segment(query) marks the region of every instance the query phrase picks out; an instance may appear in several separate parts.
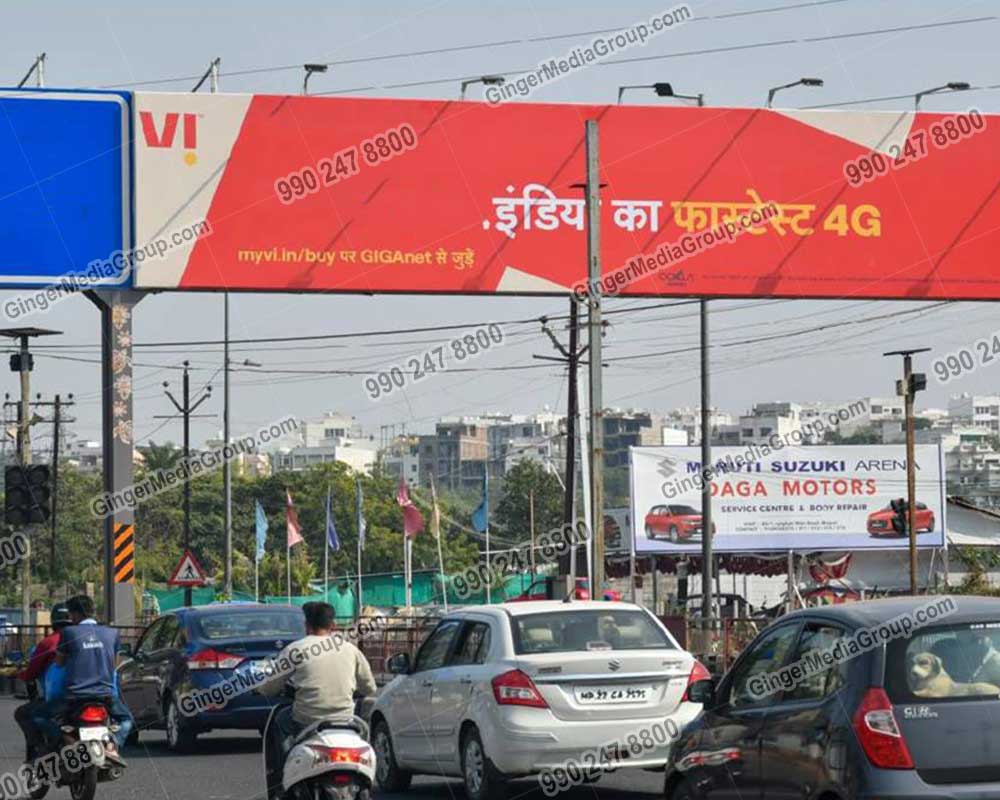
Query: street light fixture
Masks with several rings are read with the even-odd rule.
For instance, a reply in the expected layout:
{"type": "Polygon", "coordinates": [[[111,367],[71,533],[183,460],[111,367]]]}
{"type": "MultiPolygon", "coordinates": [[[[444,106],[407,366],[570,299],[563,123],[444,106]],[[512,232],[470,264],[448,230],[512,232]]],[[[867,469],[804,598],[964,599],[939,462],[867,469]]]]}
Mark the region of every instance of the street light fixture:
{"type": "Polygon", "coordinates": [[[479,83],[485,86],[502,85],[505,83],[505,78],[501,75],[485,75],[479,77],[465,80],[461,82],[460,100],[464,100],[468,86],[479,83]]]}
{"type": "Polygon", "coordinates": [[[800,78],[799,80],[787,84],[772,88],[768,91],[767,108],[771,108],[774,97],[779,91],[801,85],[811,87],[821,87],[825,85],[823,79],[815,78],[800,78]]]}
{"type": "Polygon", "coordinates": [[[682,94],[676,93],[670,83],[662,82],[659,82],[647,85],[630,85],[618,87],[618,104],[621,104],[623,95],[626,90],[643,89],[652,89],[660,97],[670,97],[687,100],[694,100],[700,108],[704,105],[704,94],[700,93],[696,95],[682,94]]]}
{"type": "Polygon", "coordinates": [[[308,95],[308,85],[310,77],[315,73],[326,73],[328,70],[328,65],[323,63],[308,63],[303,65],[305,72],[302,95],[308,95]]]}
{"type": "Polygon", "coordinates": [[[966,82],[950,82],[944,85],[916,93],[915,98],[915,110],[919,108],[920,101],[923,97],[928,95],[946,91],[965,91],[971,88],[970,84],[966,82]]]}

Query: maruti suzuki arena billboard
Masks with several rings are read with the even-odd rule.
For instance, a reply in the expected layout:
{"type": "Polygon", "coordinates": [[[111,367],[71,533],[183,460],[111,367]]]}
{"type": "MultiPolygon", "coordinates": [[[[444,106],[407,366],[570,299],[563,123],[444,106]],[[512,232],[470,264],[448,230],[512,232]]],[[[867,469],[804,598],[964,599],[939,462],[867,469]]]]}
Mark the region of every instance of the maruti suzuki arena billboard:
{"type": "MultiPolygon", "coordinates": [[[[732,447],[713,447],[711,473],[713,545],[717,552],[843,550],[908,548],[908,536],[898,529],[891,501],[907,497],[905,445],[781,446],[775,449],[763,443],[732,447]]],[[[634,546],[636,554],[669,551],[700,552],[704,530],[701,495],[703,480],[700,447],[640,447],[631,449],[631,481],[634,546]]],[[[938,445],[918,445],[915,452],[917,545],[921,547],[943,547],[945,498],[941,455],[938,445]]]]}
{"type": "Polygon", "coordinates": [[[598,291],[606,295],[940,299],[999,299],[1000,277],[994,263],[1000,248],[1000,121],[974,109],[958,114],[506,103],[262,95],[136,93],[134,99],[137,248],[159,240],[177,244],[137,265],[137,287],[151,289],[566,295],[598,291]],[[600,144],[602,282],[586,285],[586,244],[584,120],[598,120],[600,144]],[[184,241],[177,229],[202,232],[184,241]]]}

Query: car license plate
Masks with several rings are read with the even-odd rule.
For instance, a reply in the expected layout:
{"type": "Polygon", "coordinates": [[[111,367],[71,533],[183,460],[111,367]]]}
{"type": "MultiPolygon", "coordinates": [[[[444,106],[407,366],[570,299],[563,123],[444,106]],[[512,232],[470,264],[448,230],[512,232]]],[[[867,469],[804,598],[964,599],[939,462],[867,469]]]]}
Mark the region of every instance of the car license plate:
{"type": "Polygon", "coordinates": [[[79,737],[81,741],[102,741],[109,736],[109,731],[107,727],[99,726],[94,726],[90,727],[81,727],[79,730],[79,737]]]}
{"type": "Polygon", "coordinates": [[[577,702],[583,705],[596,705],[626,703],[642,703],[647,701],[651,692],[651,687],[646,686],[638,687],[616,686],[598,687],[589,687],[585,686],[576,688],[575,695],[577,702]]]}

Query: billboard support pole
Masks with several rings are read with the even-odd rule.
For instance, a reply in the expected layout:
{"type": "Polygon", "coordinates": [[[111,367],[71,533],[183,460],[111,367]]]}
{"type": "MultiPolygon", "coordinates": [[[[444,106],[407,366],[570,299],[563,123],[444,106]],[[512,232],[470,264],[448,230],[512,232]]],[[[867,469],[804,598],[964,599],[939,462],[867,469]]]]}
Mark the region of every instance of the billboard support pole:
{"type": "MultiPolygon", "coordinates": [[[[600,293],[589,294],[589,394],[591,479],[591,534],[593,538],[592,551],[591,597],[597,598],[599,593],[603,593],[604,577],[603,494],[603,402],[602,379],[602,314],[600,293]]],[[[588,277],[590,286],[599,285],[601,276],[600,235],[599,141],[597,120],[586,120],[585,125],[586,153],[586,198],[588,277]]]]}
{"type": "Polygon", "coordinates": [[[711,467],[711,421],[710,398],[708,300],[700,299],[700,327],[701,433],[702,494],[702,614],[705,630],[709,628],[715,615],[715,599],[713,593],[713,573],[714,559],[712,538],[711,467]]]}
{"type": "MultiPolygon", "coordinates": [[[[134,463],[132,364],[132,316],[135,305],[146,295],[129,289],[97,292],[89,291],[85,294],[99,309],[101,316],[102,366],[102,432],[103,480],[105,492],[116,493],[133,483],[134,463]]],[[[126,505],[119,510],[112,504],[113,511],[104,520],[104,590],[105,612],[108,622],[118,625],[133,625],[135,620],[134,579],[134,509],[126,505]],[[116,560],[116,541],[121,536],[122,551],[116,560]]]]}
{"type": "Polygon", "coordinates": [[[907,528],[909,543],[910,581],[910,593],[915,596],[918,591],[918,571],[916,522],[915,457],[914,394],[912,387],[912,355],[908,353],[904,356],[904,386],[906,390],[904,398],[906,437],[907,487],[907,528]]]}

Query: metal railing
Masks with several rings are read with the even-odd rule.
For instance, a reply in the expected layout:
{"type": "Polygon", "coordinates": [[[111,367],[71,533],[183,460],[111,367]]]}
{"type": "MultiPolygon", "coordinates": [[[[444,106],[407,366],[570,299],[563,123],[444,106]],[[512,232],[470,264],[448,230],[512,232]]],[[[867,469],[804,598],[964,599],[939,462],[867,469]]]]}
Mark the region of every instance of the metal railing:
{"type": "MultiPolygon", "coordinates": [[[[26,664],[32,650],[40,641],[53,632],[53,627],[46,625],[9,625],[0,628],[0,668],[4,667],[8,668],[20,666],[26,664]]],[[[113,626],[118,630],[122,644],[134,645],[145,628],[140,626],[113,626]]]]}

